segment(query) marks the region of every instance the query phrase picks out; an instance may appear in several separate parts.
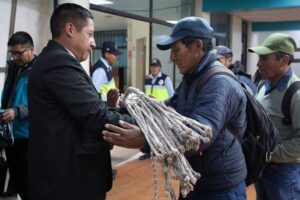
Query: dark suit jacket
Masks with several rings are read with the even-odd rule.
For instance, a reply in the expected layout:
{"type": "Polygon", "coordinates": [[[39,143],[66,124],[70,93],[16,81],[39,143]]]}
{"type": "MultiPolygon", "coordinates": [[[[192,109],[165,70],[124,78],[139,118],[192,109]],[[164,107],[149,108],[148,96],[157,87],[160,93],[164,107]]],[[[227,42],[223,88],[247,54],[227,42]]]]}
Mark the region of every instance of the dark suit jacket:
{"type": "Polygon", "coordinates": [[[111,173],[111,161],[109,149],[107,143],[103,140],[101,132],[105,123],[117,124],[120,119],[133,123],[133,119],[127,115],[123,115],[108,110],[105,103],[101,101],[89,77],[76,59],[68,53],[66,49],[58,43],[54,41],[49,41],[48,45],[44,48],[41,54],[37,58],[32,68],[32,73],[29,79],[28,87],[30,136],[29,141],[29,182],[31,200],[98,200],[105,199],[105,194],[111,187],[112,182],[111,173]]]}

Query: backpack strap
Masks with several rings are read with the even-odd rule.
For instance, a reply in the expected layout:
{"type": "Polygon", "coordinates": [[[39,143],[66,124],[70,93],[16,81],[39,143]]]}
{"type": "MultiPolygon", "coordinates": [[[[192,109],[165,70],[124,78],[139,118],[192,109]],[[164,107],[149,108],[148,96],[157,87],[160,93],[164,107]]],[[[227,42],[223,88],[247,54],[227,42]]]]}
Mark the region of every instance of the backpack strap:
{"type": "Polygon", "coordinates": [[[283,98],[281,106],[281,110],[284,115],[284,119],[283,117],[282,122],[286,125],[288,125],[292,124],[290,109],[291,111],[291,101],[293,96],[300,88],[300,81],[295,81],[297,82],[292,83],[287,90],[284,95],[283,98]]]}
{"type": "Polygon", "coordinates": [[[258,94],[260,90],[264,85],[266,81],[264,80],[262,80],[258,83],[257,88],[257,92],[258,94]]]}
{"type": "Polygon", "coordinates": [[[217,75],[225,75],[229,76],[235,80],[239,82],[239,81],[235,75],[234,75],[232,71],[223,66],[218,65],[214,65],[210,67],[209,67],[203,71],[203,72],[198,78],[197,86],[196,87],[196,91],[199,92],[202,88],[212,76],[217,75]]]}
{"type": "MultiPolygon", "coordinates": [[[[239,81],[232,71],[227,68],[223,66],[218,65],[214,65],[210,67],[203,72],[198,79],[197,85],[196,88],[196,92],[199,92],[206,83],[212,76],[217,75],[226,75],[230,77],[239,83],[248,99],[248,98],[253,95],[249,93],[248,90],[250,90],[247,85],[239,81]]],[[[241,135],[230,130],[230,127],[227,127],[225,126],[230,132],[239,142],[241,144],[243,143],[243,139],[241,135]]]]}

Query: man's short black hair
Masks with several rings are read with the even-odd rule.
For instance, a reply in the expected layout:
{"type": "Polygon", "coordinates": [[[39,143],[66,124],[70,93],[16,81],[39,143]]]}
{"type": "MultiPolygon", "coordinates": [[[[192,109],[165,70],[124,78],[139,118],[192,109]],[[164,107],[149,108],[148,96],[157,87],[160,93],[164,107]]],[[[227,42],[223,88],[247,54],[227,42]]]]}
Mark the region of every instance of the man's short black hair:
{"type": "Polygon", "coordinates": [[[181,38],[181,42],[187,47],[188,47],[194,42],[199,39],[202,40],[203,44],[203,50],[204,52],[208,52],[208,51],[212,50],[213,46],[212,41],[211,39],[202,38],[190,37],[186,37],[182,39],[181,38]]]}
{"type": "Polygon", "coordinates": [[[70,3],[65,3],[67,4],[62,4],[57,7],[54,11],[51,17],[50,22],[50,29],[52,34],[52,38],[56,38],[60,36],[65,25],[69,22],[73,23],[78,31],[87,24],[87,20],[88,18],[93,19],[93,17],[90,11],[79,5],[70,3]]]}
{"type": "Polygon", "coordinates": [[[286,55],[290,56],[289,57],[288,65],[290,65],[294,59],[294,55],[291,55],[283,52],[277,51],[279,52],[275,52],[275,56],[277,61],[278,61],[283,57],[286,55]]]}
{"type": "Polygon", "coordinates": [[[26,32],[22,31],[17,31],[19,32],[14,33],[10,38],[8,41],[7,45],[9,46],[20,45],[18,44],[23,45],[27,45],[31,47],[35,46],[33,44],[33,40],[31,36],[26,32]]]}

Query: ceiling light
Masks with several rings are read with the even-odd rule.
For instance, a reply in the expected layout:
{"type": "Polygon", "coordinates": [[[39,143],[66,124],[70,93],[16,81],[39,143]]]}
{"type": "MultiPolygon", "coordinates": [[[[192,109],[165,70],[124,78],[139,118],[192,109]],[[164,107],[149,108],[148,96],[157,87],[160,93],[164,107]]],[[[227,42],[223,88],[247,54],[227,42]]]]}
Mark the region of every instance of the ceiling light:
{"type": "Polygon", "coordinates": [[[174,24],[175,24],[179,21],[173,20],[168,20],[167,22],[174,24]]]}
{"type": "Polygon", "coordinates": [[[88,1],[92,4],[98,5],[111,4],[115,4],[111,1],[105,0],[90,0],[88,1]]]}

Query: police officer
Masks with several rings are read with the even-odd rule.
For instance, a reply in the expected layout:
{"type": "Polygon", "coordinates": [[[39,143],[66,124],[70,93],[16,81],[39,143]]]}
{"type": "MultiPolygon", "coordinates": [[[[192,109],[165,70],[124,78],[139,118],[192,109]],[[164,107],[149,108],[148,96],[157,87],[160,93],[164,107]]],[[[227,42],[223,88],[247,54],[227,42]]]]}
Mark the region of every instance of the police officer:
{"type": "Polygon", "coordinates": [[[119,55],[123,54],[118,50],[118,49],[117,45],[112,41],[104,41],[102,45],[102,56],[95,64],[91,70],[91,74],[93,83],[98,92],[101,97],[102,100],[105,101],[107,100],[107,94],[110,89],[112,89],[116,88],[116,87],[112,71],[112,65],[119,60],[119,55]]]}
{"type": "Polygon", "coordinates": [[[150,69],[151,73],[146,77],[145,82],[145,92],[147,95],[151,95],[150,94],[160,101],[163,101],[173,96],[174,92],[173,86],[171,80],[169,76],[161,72],[161,63],[159,59],[155,58],[151,60],[150,69]]]}

